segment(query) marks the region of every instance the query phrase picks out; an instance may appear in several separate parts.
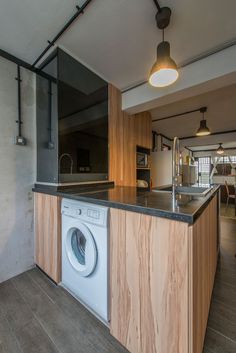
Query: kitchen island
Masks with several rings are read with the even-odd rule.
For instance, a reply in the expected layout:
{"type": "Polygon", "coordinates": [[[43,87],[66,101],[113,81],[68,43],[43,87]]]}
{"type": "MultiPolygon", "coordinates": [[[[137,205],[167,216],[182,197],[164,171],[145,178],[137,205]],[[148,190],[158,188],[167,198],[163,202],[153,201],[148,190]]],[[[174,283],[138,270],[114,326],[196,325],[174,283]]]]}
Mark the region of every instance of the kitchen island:
{"type": "MultiPolygon", "coordinates": [[[[219,187],[215,187],[204,197],[180,195],[176,201],[174,209],[171,194],[150,192],[138,192],[134,187],[115,187],[111,185],[101,185],[97,191],[92,188],[55,190],[38,185],[34,189],[36,196],[36,220],[40,212],[39,207],[44,197],[56,199],[60,201],[62,197],[103,205],[110,207],[110,308],[111,314],[110,333],[132,353],[198,353],[202,352],[217,261],[219,242],[219,187]]],[[[60,209],[58,204],[58,219],[60,209]]],[[[37,224],[41,223],[39,218],[37,224]]]]}

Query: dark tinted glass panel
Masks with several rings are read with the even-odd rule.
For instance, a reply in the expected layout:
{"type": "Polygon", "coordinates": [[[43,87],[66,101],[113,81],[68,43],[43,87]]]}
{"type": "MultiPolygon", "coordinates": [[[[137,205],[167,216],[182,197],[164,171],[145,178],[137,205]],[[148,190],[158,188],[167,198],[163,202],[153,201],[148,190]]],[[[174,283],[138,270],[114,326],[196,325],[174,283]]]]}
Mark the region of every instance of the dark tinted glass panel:
{"type": "MultiPolygon", "coordinates": [[[[53,183],[58,182],[58,123],[57,100],[57,84],[54,79],[53,81],[37,75],[36,82],[37,89],[36,98],[37,106],[36,110],[37,120],[37,182],[44,182],[53,183]]],[[[47,71],[48,74],[56,72],[56,58],[50,63],[50,67],[47,71]]]]}
{"type": "Polygon", "coordinates": [[[61,182],[72,181],[106,180],[108,173],[108,87],[107,83],[63,51],[59,50],[58,63],[59,67],[58,74],[58,95],[59,103],[58,107],[59,127],[59,179],[61,182]]]}

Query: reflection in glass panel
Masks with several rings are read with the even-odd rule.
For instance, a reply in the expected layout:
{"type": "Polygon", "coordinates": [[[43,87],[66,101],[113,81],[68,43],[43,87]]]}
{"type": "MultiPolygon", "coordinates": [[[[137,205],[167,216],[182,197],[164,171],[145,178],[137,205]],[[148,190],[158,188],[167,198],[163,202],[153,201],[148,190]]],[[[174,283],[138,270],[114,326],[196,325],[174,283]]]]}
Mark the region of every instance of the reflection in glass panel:
{"type": "Polygon", "coordinates": [[[108,173],[108,86],[106,82],[67,54],[59,49],[59,70],[58,93],[59,102],[58,106],[59,126],[59,180],[62,182],[77,181],[106,180],[108,173]]]}
{"type": "Polygon", "coordinates": [[[57,81],[54,76],[57,71],[57,58],[54,58],[42,71],[48,74],[47,78],[37,75],[36,80],[36,88],[37,86],[36,96],[37,108],[36,106],[37,128],[37,181],[40,182],[58,183],[58,120],[57,97],[57,81]]]}

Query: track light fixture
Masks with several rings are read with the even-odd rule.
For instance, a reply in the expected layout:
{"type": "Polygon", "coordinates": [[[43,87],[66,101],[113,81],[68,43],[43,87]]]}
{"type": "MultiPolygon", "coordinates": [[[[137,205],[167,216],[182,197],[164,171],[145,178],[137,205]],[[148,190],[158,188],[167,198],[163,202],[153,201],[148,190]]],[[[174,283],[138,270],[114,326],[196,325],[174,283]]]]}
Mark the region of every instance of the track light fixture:
{"type": "Polygon", "coordinates": [[[167,7],[160,7],[157,0],[154,0],[158,10],[156,17],[157,26],[162,32],[162,37],[163,35],[162,41],[157,47],[157,59],[152,68],[149,77],[149,82],[151,86],[158,87],[164,87],[169,85],[173,83],[177,80],[179,75],[176,63],[170,56],[170,44],[167,40],[165,42],[164,33],[165,28],[169,25],[171,14],[171,10],[167,7]]]}
{"type": "Polygon", "coordinates": [[[206,121],[204,115],[207,110],[207,109],[208,108],[204,107],[200,109],[200,113],[201,112],[203,117],[201,121],[200,122],[200,126],[198,130],[197,131],[196,135],[199,136],[205,136],[210,135],[211,132],[210,131],[208,127],[207,126],[206,121]]]}
{"type": "Polygon", "coordinates": [[[221,142],[220,144],[219,142],[219,146],[216,152],[216,153],[220,155],[224,154],[224,149],[221,142]]]}

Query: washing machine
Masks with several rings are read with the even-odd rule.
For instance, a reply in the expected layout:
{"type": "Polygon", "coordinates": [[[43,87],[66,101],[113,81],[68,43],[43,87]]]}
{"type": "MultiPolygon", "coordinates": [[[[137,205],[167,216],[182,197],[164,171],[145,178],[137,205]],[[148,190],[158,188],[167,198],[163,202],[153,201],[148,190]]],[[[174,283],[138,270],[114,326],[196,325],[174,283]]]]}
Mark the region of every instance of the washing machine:
{"type": "Polygon", "coordinates": [[[66,199],[62,199],[62,204],[62,286],[66,289],[99,318],[105,323],[109,323],[108,282],[109,277],[108,264],[109,239],[108,226],[108,208],[88,203],[66,199]]]}

